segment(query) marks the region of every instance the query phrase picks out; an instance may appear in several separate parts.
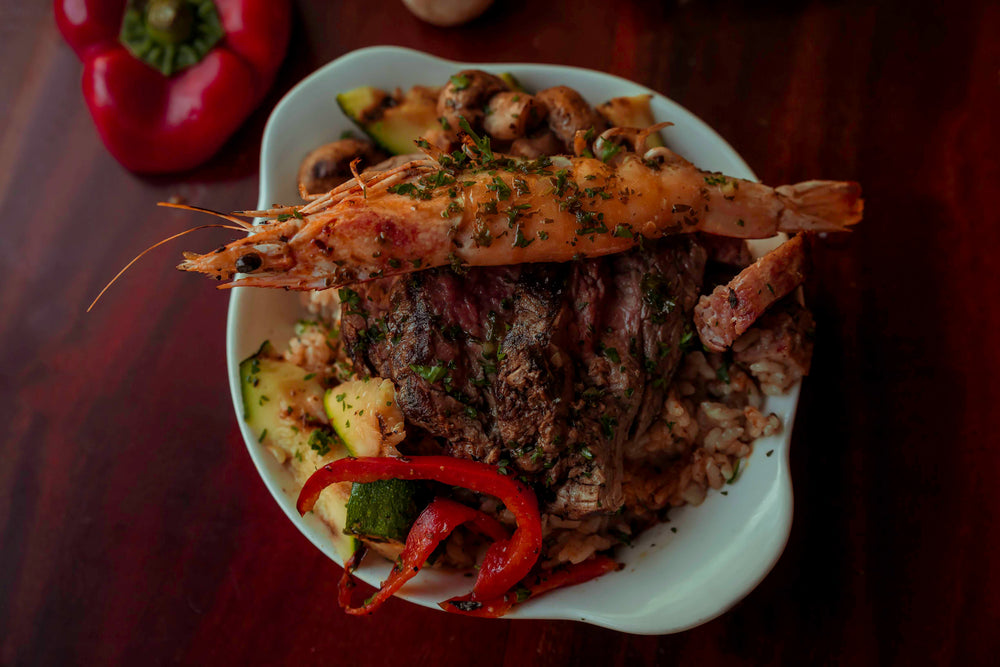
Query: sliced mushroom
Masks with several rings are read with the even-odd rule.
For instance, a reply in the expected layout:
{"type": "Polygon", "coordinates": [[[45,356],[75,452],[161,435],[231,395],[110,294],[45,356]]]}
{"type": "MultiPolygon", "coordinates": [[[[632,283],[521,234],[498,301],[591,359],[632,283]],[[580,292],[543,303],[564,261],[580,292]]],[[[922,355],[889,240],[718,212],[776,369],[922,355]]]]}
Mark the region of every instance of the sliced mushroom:
{"type": "Polygon", "coordinates": [[[437,114],[445,119],[444,124],[456,132],[459,127],[458,118],[463,117],[474,128],[480,128],[484,117],[484,108],[489,99],[497,93],[507,90],[507,86],[501,78],[481,70],[463,70],[450,78],[448,83],[441,92],[437,104],[437,114]]]}
{"type": "Polygon", "coordinates": [[[302,196],[325,193],[352,178],[350,163],[357,158],[362,158],[358,167],[359,172],[368,166],[384,160],[386,156],[370,142],[351,138],[346,138],[320,146],[308,154],[301,164],[298,174],[299,191],[302,196]]]}
{"type": "Polygon", "coordinates": [[[506,91],[495,94],[489,101],[483,125],[485,131],[494,138],[504,141],[512,141],[524,136],[527,132],[539,124],[545,115],[546,109],[529,94],[521,92],[506,91]]]}
{"type": "Polygon", "coordinates": [[[529,159],[535,159],[543,155],[559,154],[565,152],[565,146],[554,133],[547,128],[516,140],[512,144],[510,150],[511,155],[522,157],[529,159]]]}
{"type": "Polygon", "coordinates": [[[548,126],[562,142],[566,150],[572,150],[575,136],[578,131],[586,131],[592,128],[597,133],[602,132],[606,125],[604,120],[586,101],[577,91],[566,86],[556,86],[539,92],[536,96],[537,100],[545,105],[548,110],[548,126]]]}

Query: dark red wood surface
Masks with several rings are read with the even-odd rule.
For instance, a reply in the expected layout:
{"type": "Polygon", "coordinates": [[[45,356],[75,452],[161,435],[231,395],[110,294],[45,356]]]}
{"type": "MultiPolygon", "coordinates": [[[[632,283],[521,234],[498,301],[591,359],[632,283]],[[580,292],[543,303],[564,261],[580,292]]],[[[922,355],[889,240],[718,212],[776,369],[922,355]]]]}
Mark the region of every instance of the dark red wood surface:
{"type": "Polygon", "coordinates": [[[186,174],[145,179],[126,172],[103,149],[80,96],[80,62],[58,37],[48,2],[2,1],[0,15],[0,392],[0,664],[615,664],[990,664],[1000,650],[1000,439],[996,426],[1000,403],[1000,217],[997,212],[1000,177],[1000,7],[994,2],[712,2],[505,2],[469,26],[448,31],[421,24],[396,1],[296,2],[293,40],[276,86],[259,110],[209,164],[186,174]],[[612,72],[666,93],[718,129],[769,184],[819,177],[859,180],[867,197],[866,219],[855,233],[821,247],[808,294],[819,324],[813,373],[804,386],[791,452],[797,510],[788,549],[767,579],[729,613],[694,630],[666,637],[637,637],[571,622],[510,622],[458,618],[393,600],[374,619],[342,616],[333,595],[339,570],[306,541],[280,512],[256,474],[239,435],[226,381],[223,334],[228,298],[206,281],[172,271],[182,249],[210,248],[229,234],[209,231],[150,254],[87,316],[83,310],[106,280],[140,249],[201,220],[153,205],[173,195],[222,211],[256,204],[259,141],[268,112],[284,92],[316,67],[355,48],[382,43],[409,46],[455,59],[565,63],[612,72]]]}

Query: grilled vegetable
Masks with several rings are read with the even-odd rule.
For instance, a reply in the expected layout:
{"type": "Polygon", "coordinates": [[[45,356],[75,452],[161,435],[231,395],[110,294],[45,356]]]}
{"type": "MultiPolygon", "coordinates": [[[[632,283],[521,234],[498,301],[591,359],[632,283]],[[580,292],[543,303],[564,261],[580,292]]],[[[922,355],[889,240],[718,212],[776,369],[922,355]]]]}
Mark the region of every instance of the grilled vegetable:
{"type": "MultiPolygon", "coordinates": [[[[297,365],[272,357],[273,349],[266,341],[257,353],[240,363],[240,378],[245,420],[262,445],[272,452],[280,462],[289,462],[293,476],[301,484],[319,467],[348,455],[347,449],[335,434],[312,416],[316,406],[322,405],[324,390],[319,380],[297,365]]],[[[338,526],[346,525],[346,507],[351,489],[350,484],[333,484],[318,499],[315,511],[328,522],[338,526]]],[[[333,537],[338,550],[345,559],[356,549],[356,540],[335,533],[333,537]]]]}
{"type": "Polygon", "coordinates": [[[412,524],[430,500],[430,493],[425,484],[417,481],[390,479],[364,483],[354,483],[347,506],[345,532],[368,541],[397,543],[401,546],[405,540],[412,524]]]}
{"type": "Polygon", "coordinates": [[[370,86],[363,86],[337,95],[337,101],[344,113],[381,147],[392,154],[406,154],[416,151],[415,141],[439,126],[436,109],[438,92],[434,89],[417,86],[410,89],[400,100],[370,86]]]}
{"type": "Polygon", "coordinates": [[[345,382],[326,392],[324,403],[327,415],[334,429],[347,448],[351,456],[379,456],[395,453],[395,447],[405,436],[405,426],[402,414],[395,401],[395,390],[392,381],[379,378],[370,378],[345,382]]]}

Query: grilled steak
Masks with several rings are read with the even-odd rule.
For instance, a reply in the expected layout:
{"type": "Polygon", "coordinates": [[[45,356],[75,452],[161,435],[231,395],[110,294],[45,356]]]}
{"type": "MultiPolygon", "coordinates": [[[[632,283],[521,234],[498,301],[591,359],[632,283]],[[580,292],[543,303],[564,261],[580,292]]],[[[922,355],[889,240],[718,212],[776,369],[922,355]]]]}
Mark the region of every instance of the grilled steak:
{"type": "Polygon", "coordinates": [[[675,237],[628,253],[566,264],[539,264],[471,269],[460,275],[448,269],[436,269],[370,283],[343,292],[342,335],[358,371],[394,380],[398,403],[408,422],[440,440],[448,454],[496,464],[536,484],[547,510],[572,519],[621,507],[622,446],[626,440],[646,430],[662,407],[664,391],[679,361],[683,341],[691,338],[689,323],[704,273],[705,253],[692,237],[675,237]]]}

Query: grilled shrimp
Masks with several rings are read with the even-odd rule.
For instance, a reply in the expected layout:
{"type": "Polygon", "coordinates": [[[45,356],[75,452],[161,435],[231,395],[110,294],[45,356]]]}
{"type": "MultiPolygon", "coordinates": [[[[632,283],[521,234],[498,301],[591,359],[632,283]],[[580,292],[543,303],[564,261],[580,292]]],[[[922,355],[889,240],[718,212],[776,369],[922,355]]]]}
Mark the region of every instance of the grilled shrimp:
{"type": "MultiPolygon", "coordinates": [[[[242,215],[268,218],[246,237],[205,255],[187,254],[179,269],[204,273],[225,282],[245,273],[232,284],[305,290],[326,288],[438,266],[485,266],[537,262],[560,262],[621,252],[647,240],[678,233],[704,232],[737,238],[766,238],[778,232],[841,231],[860,220],[863,205],[856,182],[811,181],[776,188],[701,170],[663,147],[641,154],[623,150],[616,143],[594,144],[604,160],[584,156],[525,159],[496,155],[472,134],[462,151],[444,155],[422,143],[431,155],[383,173],[360,176],[304,206],[246,212],[242,215]]],[[[619,129],[602,134],[610,140],[619,129]]]]}

